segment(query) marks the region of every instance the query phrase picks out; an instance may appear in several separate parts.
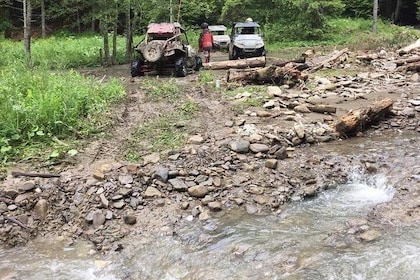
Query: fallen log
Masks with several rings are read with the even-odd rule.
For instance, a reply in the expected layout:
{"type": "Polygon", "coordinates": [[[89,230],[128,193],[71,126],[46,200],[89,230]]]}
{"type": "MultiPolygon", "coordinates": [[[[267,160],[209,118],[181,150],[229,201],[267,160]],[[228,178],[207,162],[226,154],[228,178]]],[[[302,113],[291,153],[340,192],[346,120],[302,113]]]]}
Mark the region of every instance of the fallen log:
{"type": "Polygon", "coordinates": [[[218,61],[214,62],[204,63],[203,64],[204,69],[211,70],[230,69],[232,68],[237,69],[241,69],[259,67],[264,67],[266,64],[266,58],[264,57],[257,57],[253,58],[243,59],[238,60],[218,61]]]}
{"type": "Polygon", "coordinates": [[[323,114],[326,113],[335,114],[337,109],[338,108],[327,105],[324,105],[319,104],[315,105],[312,105],[314,106],[308,105],[307,107],[310,111],[323,114]]]}
{"type": "Polygon", "coordinates": [[[282,67],[290,63],[304,63],[306,62],[306,58],[305,57],[301,57],[296,59],[290,60],[286,60],[286,61],[281,59],[275,58],[268,58],[268,60],[269,64],[277,66],[282,67]]]}
{"type": "Polygon", "coordinates": [[[375,102],[367,108],[354,110],[343,116],[338,120],[331,125],[339,135],[346,138],[356,135],[359,132],[366,130],[370,125],[378,123],[382,119],[389,114],[393,104],[392,100],[388,98],[375,102]]]}
{"type": "Polygon", "coordinates": [[[298,83],[302,80],[306,80],[307,76],[303,75],[298,70],[285,67],[278,67],[274,65],[270,65],[270,66],[262,68],[248,69],[239,71],[231,69],[228,71],[227,78],[227,82],[241,82],[245,84],[261,84],[268,83],[277,85],[286,84],[292,85],[298,83]]]}
{"type": "Polygon", "coordinates": [[[17,171],[12,171],[12,176],[17,177],[21,177],[19,176],[26,177],[35,177],[48,178],[52,178],[56,177],[57,178],[61,176],[62,175],[57,174],[41,173],[28,173],[17,171]]]}
{"type": "Polygon", "coordinates": [[[406,65],[398,67],[397,70],[403,71],[407,71],[420,72],[420,62],[418,63],[413,63],[406,65]]]}
{"type": "Polygon", "coordinates": [[[417,40],[417,41],[405,47],[398,50],[399,55],[403,55],[408,53],[415,49],[420,48],[420,39],[417,40]]]}
{"type": "Polygon", "coordinates": [[[393,62],[398,66],[401,66],[406,64],[410,64],[416,62],[420,62],[420,56],[416,56],[406,59],[398,60],[393,62]]]}
{"type": "Polygon", "coordinates": [[[331,57],[325,60],[317,65],[313,67],[308,69],[307,72],[312,73],[320,69],[321,69],[332,62],[336,60],[348,52],[348,48],[345,48],[335,54],[331,57]]]}

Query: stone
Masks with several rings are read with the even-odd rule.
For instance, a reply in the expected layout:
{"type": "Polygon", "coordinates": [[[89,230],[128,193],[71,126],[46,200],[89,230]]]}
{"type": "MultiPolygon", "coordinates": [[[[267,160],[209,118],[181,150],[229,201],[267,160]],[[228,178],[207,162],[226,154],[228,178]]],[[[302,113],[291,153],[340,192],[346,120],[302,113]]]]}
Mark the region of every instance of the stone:
{"type": "Polygon", "coordinates": [[[222,206],[221,202],[217,201],[211,201],[213,202],[209,202],[208,205],[207,205],[210,210],[214,212],[220,211],[222,210],[222,206]]]}
{"type": "Polygon", "coordinates": [[[286,159],[288,157],[287,148],[285,147],[281,147],[281,148],[277,150],[274,154],[276,157],[276,159],[286,159]]]}
{"type": "Polygon", "coordinates": [[[420,99],[412,99],[408,100],[409,103],[413,106],[420,106],[420,99]]]}
{"type": "Polygon", "coordinates": [[[263,104],[263,108],[270,109],[274,108],[276,104],[275,104],[274,100],[270,100],[268,101],[263,104]]]}
{"type": "Polygon", "coordinates": [[[109,204],[109,202],[107,198],[105,197],[104,193],[102,193],[98,196],[100,197],[102,207],[107,208],[108,208],[109,204]]]}
{"type": "Polygon", "coordinates": [[[19,195],[14,199],[14,203],[16,204],[19,204],[24,201],[28,199],[32,196],[32,193],[24,193],[19,195]]]}
{"type": "Polygon", "coordinates": [[[166,201],[164,199],[160,198],[161,199],[157,199],[152,203],[156,206],[159,207],[163,207],[166,203],[166,201]]]}
{"type": "Polygon", "coordinates": [[[207,212],[209,211],[205,211],[201,212],[198,216],[198,218],[200,221],[204,221],[209,219],[210,217],[209,213],[207,212]]]}
{"type": "Polygon", "coordinates": [[[10,211],[13,211],[17,209],[19,207],[17,205],[13,204],[10,205],[6,208],[10,211]]]}
{"type": "Polygon", "coordinates": [[[160,157],[159,153],[151,153],[153,154],[146,155],[144,158],[144,164],[148,164],[150,163],[154,164],[159,162],[160,161],[160,157]]]}
{"type": "Polygon", "coordinates": [[[276,86],[268,86],[267,89],[267,94],[270,96],[280,97],[282,95],[282,91],[280,87],[276,86]]]}
{"type": "Polygon", "coordinates": [[[295,112],[304,113],[310,113],[311,111],[309,110],[307,106],[303,105],[298,105],[293,108],[293,109],[295,112]]]}
{"type": "Polygon", "coordinates": [[[220,177],[213,177],[213,185],[216,187],[221,187],[222,183],[222,181],[220,177]]]}
{"type": "Polygon", "coordinates": [[[204,138],[200,135],[193,135],[195,136],[191,136],[188,140],[188,143],[191,144],[200,144],[204,143],[204,138]]]}
{"type": "Polygon", "coordinates": [[[380,238],[381,237],[381,233],[377,230],[372,229],[364,232],[358,236],[362,241],[369,242],[374,241],[380,238]]]}
{"type": "Polygon", "coordinates": [[[268,159],[267,161],[266,159],[265,165],[266,167],[271,169],[275,169],[277,168],[278,160],[276,159],[268,159]]]}
{"type": "Polygon", "coordinates": [[[111,220],[113,217],[113,212],[110,210],[106,210],[106,215],[105,216],[106,220],[111,220]]]}
{"type": "Polygon", "coordinates": [[[188,188],[188,192],[190,196],[199,198],[203,198],[208,192],[208,188],[206,186],[200,185],[196,185],[198,186],[195,186],[188,188]]]}
{"type": "Polygon", "coordinates": [[[161,166],[158,166],[155,171],[155,173],[154,177],[158,180],[165,183],[168,182],[169,174],[169,169],[165,167],[161,166]]]}
{"type": "Polygon", "coordinates": [[[115,194],[112,198],[111,196],[111,200],[115,201],[120,200],[124,197],[123,196],[119,194],[116,195],[115,194]]]}
{"type": "Polygon", "coordinates": [[[101,181],[105,179],[105,174],[100,170],[95,170],[93,174],[93,177],[98,180],[102,180],[101,181]]]}
{"type": "Polygon", "coordinates": [[[414,118],[416,114],[415,110],[413,108],[405,107],[401,112],[401,114],[409,118],[414,118]]]}
{"type": "Polygon", "coordinates": [[[30,191],[34,189],[36,185],[34,181],[26,181],[28,182],[24,182],[22,185],[18,186],[18,191],[21,192],[26,192],[30,191]]]}
{"type": "Polygon", "coordinates": [[[125,206],[125,202],[122,200],[118,200],[120,201],[117,201],[113,203],[113,207],[117,209],[121,209],[125,206]]]}
{"type": "Polygon", "coordinates": [[[249,150],[250,142],[242,139],[238,139],[240,140],[231,141],[229,144],[230,149],[235,152],[240,153],[247,153],[249,150]]]}
{"type": "Polygon", "coordinates": [[[182,202],[180,206],[181,209],[184,210],[188,209],[190,205],[189,202],[182,202]]]}
{"type": "Polygon", "coordinates": [[[264,144],[254,143],[255,144],[250,144],[249,148],[252,152],[257,153],[265,153],[269,151],[269,147],[268,146],[264,144]]]}
{"type": "Polygon", "coordinates": [[[98,210],[93,211],[92,220],[93,226],[95,229],[98,228],[104,224],[106,219],[105,220],[105,215],[103,214],[101,210],[97,209],[98,210]]]}
{"type": "Polygon", "coordinates": [[[172,185],[173,189],[173,190],[181,192],[183,191],[187,191],[188,187],[184,181],[182,179],[178,178],[173,178],[175,179],[171,179],[167,182],[172,185]]]}
{"type": "Polygon", "coordinates": [[[44,221],[47,215],[48,209],[48,204],[47,200],[43,199],[41,199],[35,204],[34,208],[34,212],[36,216],[40,218],[41,221],[44,221]]]}
{"type": "Polygon", "coordinates": [[[137,219],[135,215],[126,215],[125,217],[124,215],[124,219],[123,217],[125,223],[129,225],[134,225],[137,221],[137,219]]]}
{"type": "Polygon", "coordinates": [[[305,137],[305,133],[304,126],[300,124],[295,124],[294,126],[294,130],[296,134],[299,139],[303,139],[305,137]]]}
{"type": "Polygon", "coordinates": [[[150,187],[152,186],[148,187],[147,188],[144,193],[144,195],[143,193],[144,198],[158,198],[162,197],[162,193],[157,189],[154,187],[150,187]]]}
{"type": "Polygon", "coordinates": [[[257,213],[258,213],[259,210],[258,209],[256,206],[250,204],[246,204],[245,207],[246,211],[249,215],[253,215],[257,213]]]}
{"type": "Polygon", "coordinates": [[[273,114],[264,110],[259,110],[255,112],[256,114],[256,116],[261,117],[271,117],[272,115],[273,114]]]}
{"type": "Polygon", "coordinates": [[[125,197],[129,196],[132,192],[132,189],[128,188],[122,188],[117,192],[124,197],[125,197]]]}
{"type": "Polygon", "coordinates": [[[133,182],[133,177],[129,174],[125,174],[127,175],[119,175],[118,179],[121,184],[123,185],[132,184],[133,182]]]}
{"type": "Polygon", "coordinates": [[[368,162],[365,163],[366,169],[367,171],[371,173],[373,173],[377,172],[378,168],[375,164],[368,162]]]}

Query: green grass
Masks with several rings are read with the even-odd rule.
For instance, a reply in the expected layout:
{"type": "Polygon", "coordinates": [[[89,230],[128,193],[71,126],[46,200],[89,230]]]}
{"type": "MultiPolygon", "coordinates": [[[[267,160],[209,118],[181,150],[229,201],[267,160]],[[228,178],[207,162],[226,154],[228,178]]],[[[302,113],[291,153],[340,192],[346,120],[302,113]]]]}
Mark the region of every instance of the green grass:
{"type": "Polygon", "coordinates": [[[139,127],[132,135],[126,146],[125,159],[132,161],[139,161],[141,158],[142,151],[155,152],[159,152],[171,150],[178,150],[186,141],[189,134],[187,124],[199,111],[198,105],[191,100],[187,99],[176,106],[175,110],[168,112],[164,112],[157,117],[139,127]]]}
{"type": "Polygon", "coordinates": [[[103,83],[84,77],[74,71],[63,73],[56,73],[38,68],[31,70],[18,67],[0,70],[0,155],[3,162],[11,158],[22,155],[28,147],[41,146],[46,143],[54,142],[61,143],[56,139],[80,138],[100,131],[107,122],[104,114],[112,103],[125,95],[124,89],[118,80],[113,80],[103,83]]]}
{"type": "Polygon", "coordinates": [[[180,89],[177,83],[176,84],[176,79],[173,78],[167,81],[163,81],[158,77],[145,77],[142,82],[142,89],[146,91],[146,96],[149,101],[156,101],[163,100],[174,101],[179,98],[180,89]]]}

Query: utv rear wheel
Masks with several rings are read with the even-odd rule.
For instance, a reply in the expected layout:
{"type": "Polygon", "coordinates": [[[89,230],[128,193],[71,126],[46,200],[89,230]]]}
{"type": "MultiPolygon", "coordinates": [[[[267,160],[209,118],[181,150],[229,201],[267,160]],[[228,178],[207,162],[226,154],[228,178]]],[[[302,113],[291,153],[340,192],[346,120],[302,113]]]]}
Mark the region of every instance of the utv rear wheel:
{"type": "Polygon", "coordinates": [[[155,62],[159,60],[161,58],[163,50],[163,43],[158,41],[152,41],[147,44],[143,52],[142,53],[145,59],[150,62],[155,62]]]}
{"type": "Polygon", "coordinates": [[[187,74],[187,68],[185,59],[182,57],[175,59],[175,75],[178,77],[185,77],[187,74]]]}

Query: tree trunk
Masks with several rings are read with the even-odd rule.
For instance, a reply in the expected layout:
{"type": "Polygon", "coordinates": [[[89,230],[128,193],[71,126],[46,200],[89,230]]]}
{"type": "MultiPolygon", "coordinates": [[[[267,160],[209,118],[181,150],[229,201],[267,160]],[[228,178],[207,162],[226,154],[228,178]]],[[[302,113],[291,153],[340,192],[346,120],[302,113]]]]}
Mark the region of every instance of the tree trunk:
{"type": "Polygon", "coordinates": [[[394,13],[394,23],[398,23],[400,20],[400,14],[402,6],[402,0],[397,0],[396,3],[396,5],[394,13]]]}
{"type": "Polygon", "coordinates": [[[110,52],[109,47],[108,27],[107,23],[104,23],[102,20],[100,24],[101,25],[101,29],[103,36],[104,54],[104,59],[103,64],[106,66],[110,66],[111,64],[110,52]]]}
{"type": "Polygon", "coordinates": [[[266,62],[265,57],[254,57],[256,58],[252,58],[237,60],[221,61],[215,62],[203,63],[203,67],[206,69],[216,70],[233,68],[240,69],[256,67],[261,67],[265,66],[266,62]]]}
{"type": "Polygon", "coordinates": [[[46,24],[45,20],[46,16],[45,7],[45,1],[43,0],[41,2],[41,34],[42,38],[46,38],[46,24]]]}
{"type": "Polygon", "coordinates": [[[117,32],[118,24],[118,20],[116,17],[113,28],[112,52],[112,64],[115,65],[117,61],[117,32]]]}
{"type": "Polygon", "coordinates": [[[359,132],[366,130],[370,125],[377,123],[382,119],[389,114],[393,104],[392,100],[388,98],[375,102],[370,106],[366,108],[362,109],[355,110],[341,117],[339,120],[332,124],[333,128],[339,133],[341,137],[350,137],[355,135],[359,132]]]}
{"type": "Polygon", "coordinates": [[[347,54],[348,50],[347,48],[346,48],[339,51],[335,54],[329,58],[320,63],[319,64],[312,67],[307,70],[309,71],[307,72],[312,73],[318,70],[323,68],[324,66],[333,62],[342,56],[342,55],[347,54]]]}
{"type": "Polygon", "coordinates": [[[133,45],[132,47],[133,41],[132,31],[131,20],[131,4],[129,4],[128,9],[126,13],[126,52],[125,54],[126,62],[130,62],[132,59],[132,51],[133,45]]]}
{"type": "Polygon", "coordinates": [[[29,67],[31,64],[31,13],[32,9],[30,0],[23,0],[23,9],[24,29],[24,46],[27,58],[27,63],[29,67]]]}
{"type": "Polygon", "coordinates": [[[373,23],[372,30],[375,34],[377,31],[377,27],[378,11],[378,1],[380,0],[374,0],[373,7],[373,23]]]}

